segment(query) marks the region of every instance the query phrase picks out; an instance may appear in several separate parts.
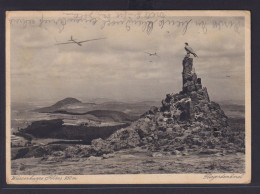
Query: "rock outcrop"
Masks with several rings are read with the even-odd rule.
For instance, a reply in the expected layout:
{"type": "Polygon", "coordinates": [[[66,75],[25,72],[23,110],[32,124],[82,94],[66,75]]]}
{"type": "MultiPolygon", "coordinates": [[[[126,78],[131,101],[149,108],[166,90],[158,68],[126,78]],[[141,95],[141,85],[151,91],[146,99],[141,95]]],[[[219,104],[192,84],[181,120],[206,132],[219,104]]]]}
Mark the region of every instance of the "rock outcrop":
{"type": "Polygon", "coordinates": [[[241,141],[237,144],[234,142],[233,133],[230,129],[228,123],[228,119],[221,108],[218,104],[210,100],[206,87],[202,87],[201,80],[197,76],[193,67],[193,59],[186,56],[183,61],[183,71],[182,75],[183,79],[183,90],[176,94],[167,94],[160,108],[153,107],[148,111],[138,120],[134,122],[128,127],[120,130],[111,135],[108,139],[104,140],[100,139],[93,140],[91,146],[94,151],[95,155],[100,155],[123,149],[131,148],[139,146],[152,151],[161,151],[170,152],[173,154],[184,154],[190,152],[208,153],[225,152],[226,145],[229,145],[230,152],[241,150],[242,145],[241,141]]]}
{"type": "Polygon", "coordinates": [[[186,56],[183,61],[183,90],[175,94],[167,94],[160,108],[153,107],[128,127],[119,130],[115,132],[106,139],[98,139],[92,140],[91,145],[82,151],[78,152],[73,148],[74,151],[69,151],[70,155],[74,153],[80,153],[87,157],[92,156],[103,156],[112,152],[124,149],[139,147],[146,149],[152,152],[166,152],[175,155],[183,155],[191,153],[210,154],[224,154],[227,152],[244,152],[244,140],[237,138],[234,132],[230,128],[228,124],[228,119],[221,108],[218,104],[210,100],[206,87],[202,87],[201,80],[197,76],[193,67],[193,59],[186,56]]]}
{"type": "Polygon", "coordinates": [[[190,58],[186,56],[183,61],[183,70],[182,74],[183,80],[183,92],[188,92],[197,91],[201,89],[202,87],[201,82],[201,78],[197,78],[197,76],[195,72],[195,68],[193,68],[193,58],[190,58]]]}

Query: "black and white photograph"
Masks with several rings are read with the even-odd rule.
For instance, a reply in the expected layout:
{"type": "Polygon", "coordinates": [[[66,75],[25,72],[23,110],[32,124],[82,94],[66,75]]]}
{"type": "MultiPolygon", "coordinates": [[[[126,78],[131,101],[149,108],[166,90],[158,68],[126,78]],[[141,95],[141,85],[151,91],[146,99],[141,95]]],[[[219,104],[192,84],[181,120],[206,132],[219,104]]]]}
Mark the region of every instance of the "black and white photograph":
{"type": "Polygon", "coordinates": [[[8,11],[6,15],[6,103],[6,163],[7,183],[13,184],[178,184],[250,183],[251,177],[251,109],[250,12],[246,11],[8,11]]]}

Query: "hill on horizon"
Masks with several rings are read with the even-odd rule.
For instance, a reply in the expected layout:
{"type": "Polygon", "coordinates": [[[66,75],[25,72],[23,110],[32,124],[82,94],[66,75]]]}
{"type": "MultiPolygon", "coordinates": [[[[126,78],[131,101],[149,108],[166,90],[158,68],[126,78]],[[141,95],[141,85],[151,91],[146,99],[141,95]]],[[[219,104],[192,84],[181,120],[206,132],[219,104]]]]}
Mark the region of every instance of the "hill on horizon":
{"type": "MultiPolygon", "coordinates": [[[[36,109],[34,109],[34,111],[42,113],[59,113],[63,114],[80,115],[86,115],[87,112],[92,111],[96,111],[95,114],[99,111],[106,112],[101,114],[103,115],[103,114],[107,115],[109,110],[110,111],[116,111],[121,112],[122,118],[127,118],[127,120],[132,120],[133,118],[135,119],[144,113],[148,110],[153,106],[160,105],[160,101],[150,101],[130,102],[110,101],[101,103],[85,102],[80,101],[75,98],[66,98],[50,106],[36,109]]],[[[116,112],[110,112],[112,114],[116,112]]],[[[110,118],[114,116],[109,116],[110,118]]],[[[100,115],[100,112],[97,114],[100,115]]]]}
{"type": "MultiPolygon", "coordinates": [[[[97,103],[91,102],[83,102],[75,98],[69,97],[61,100],[50,106],[36,109],[34,111],[42,113],[56,113],[76,115],[86,115],[90,111],[104,111],[108,110],[113,111],[117,111],[125,114],[132,119],[129,120],[135,119],[140,116],[148,110],[153,106],[160,106],[161,102],[159,101],[148,101],[130,102],[114,101],[110,100],[106,102],[97,103]]],[[[241,103],[232,101],[222,101],[219,103],[228,116],[235,117],[244,117],[244,105],[241,105],[241,103]]],[[[128,118],[123,116],[122,118],[128,118]]]]}
{"type": "Polygon", "coordinates": [[[44,113],[48,113],[56,111],[64,106],[68,105],[77,104],[81,104],[82,102],[75,98],[69,97],[67,98],[66,98],[55,103],[54,105],[47,107],[40,108],[35,110],[35,111],[44,113]]]}

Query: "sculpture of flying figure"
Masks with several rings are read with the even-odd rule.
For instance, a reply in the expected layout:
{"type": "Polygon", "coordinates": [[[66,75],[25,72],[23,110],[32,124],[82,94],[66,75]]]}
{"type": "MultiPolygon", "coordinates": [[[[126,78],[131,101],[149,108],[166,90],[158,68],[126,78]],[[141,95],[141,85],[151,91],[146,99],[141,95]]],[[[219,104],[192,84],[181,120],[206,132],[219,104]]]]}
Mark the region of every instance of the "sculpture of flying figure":
{"type": "Polygon", "coordinates": [[[185,44],[185,49],[187,53],[187,57],[191,56],[189,55],[192,54],[194,55],[194,57],[198,57],[191,47],[189,46],[187,42],[185,44]]]}

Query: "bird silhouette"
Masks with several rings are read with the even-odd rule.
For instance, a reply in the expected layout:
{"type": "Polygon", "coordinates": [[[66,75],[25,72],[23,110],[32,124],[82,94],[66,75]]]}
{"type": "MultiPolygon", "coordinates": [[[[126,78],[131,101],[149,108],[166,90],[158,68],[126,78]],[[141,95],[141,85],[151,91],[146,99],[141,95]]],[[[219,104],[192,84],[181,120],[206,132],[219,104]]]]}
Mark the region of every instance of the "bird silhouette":
{"type": "Polygon", "coordinates": [[[194,57],[198,57],[191,47],[189,46],[187,42],[185,44],[185,49],[188,55],[191,54],[195,55],[194,56],[194,57]]]}

